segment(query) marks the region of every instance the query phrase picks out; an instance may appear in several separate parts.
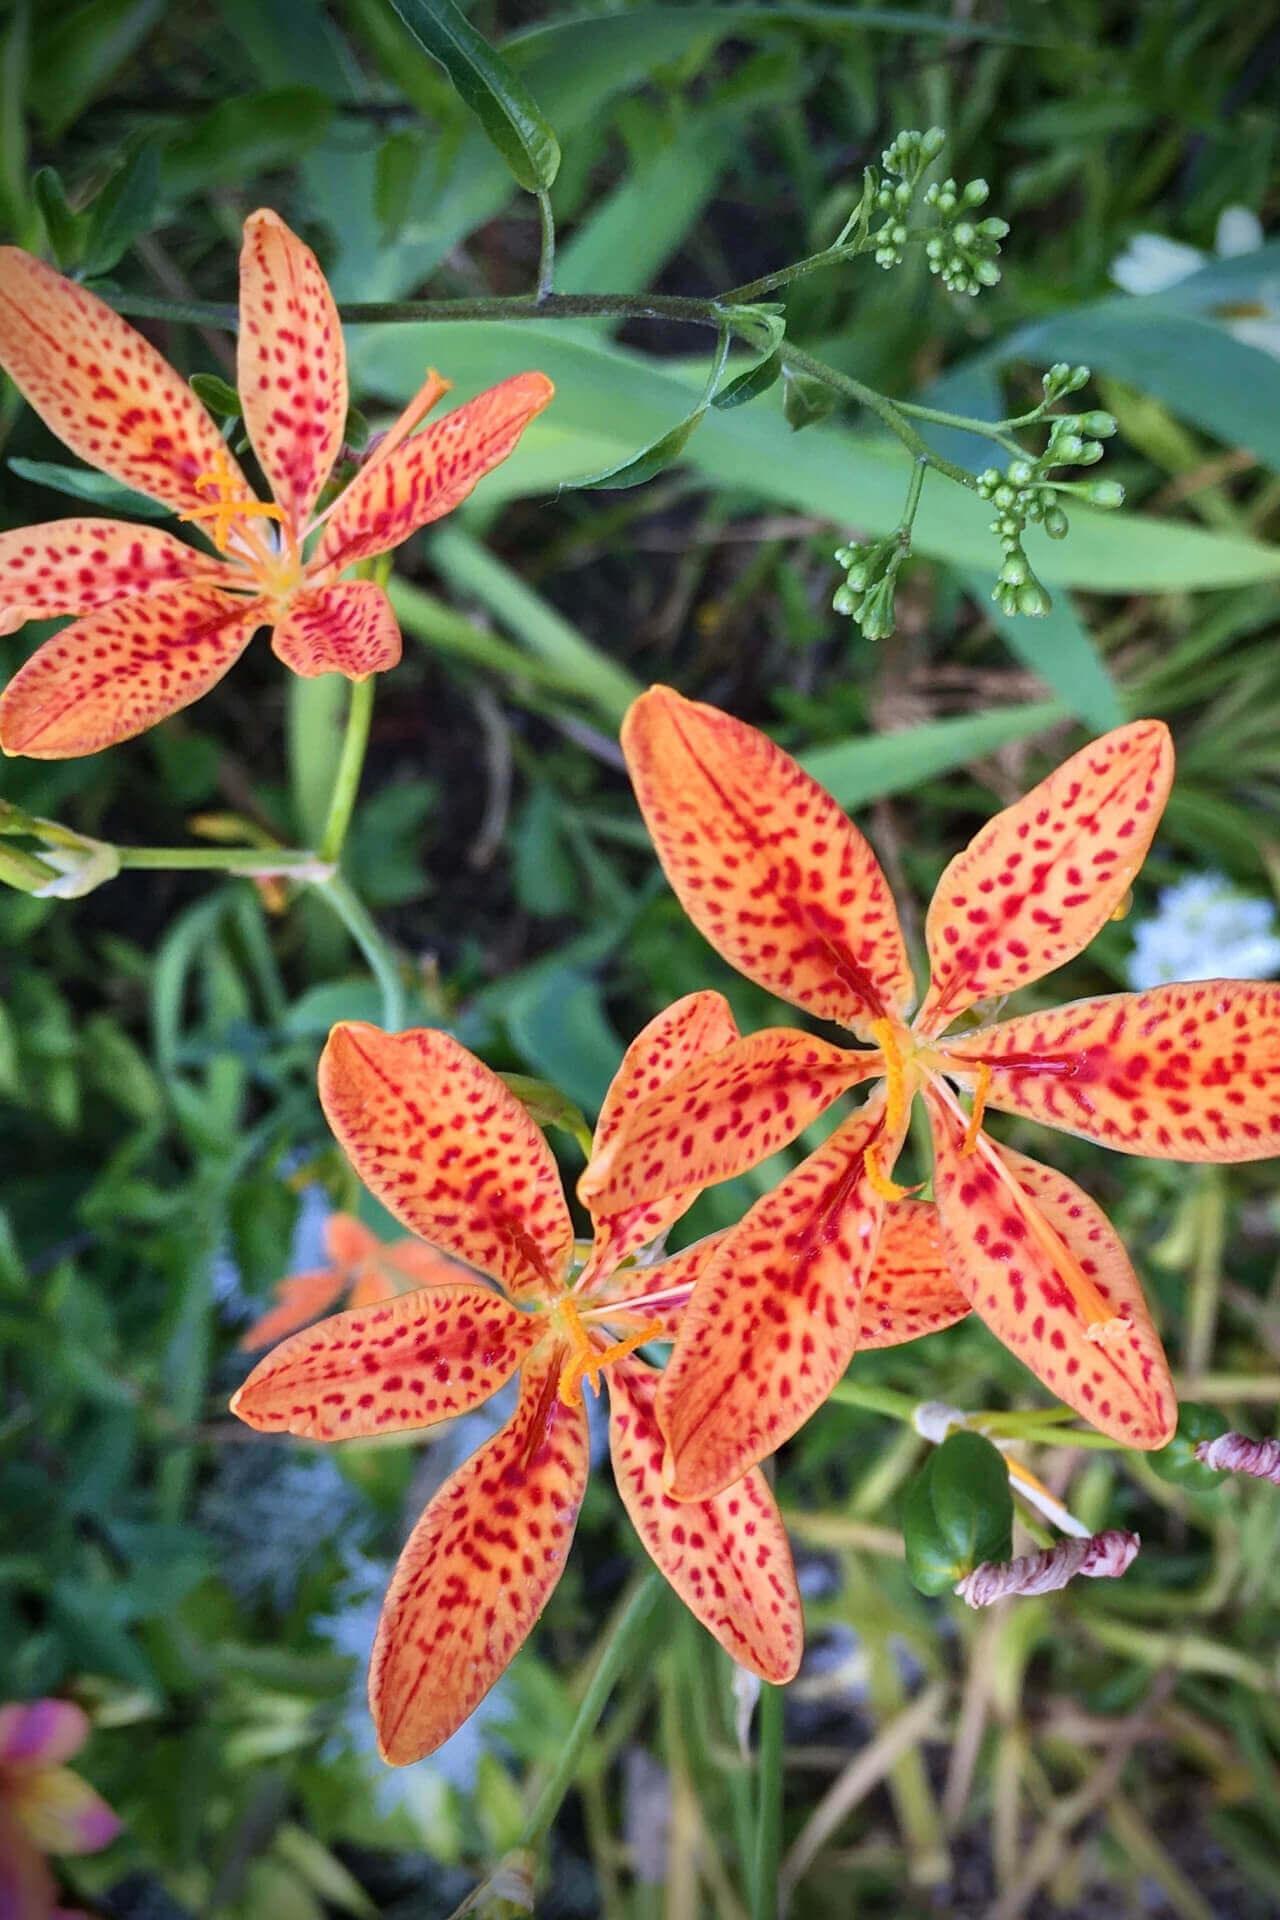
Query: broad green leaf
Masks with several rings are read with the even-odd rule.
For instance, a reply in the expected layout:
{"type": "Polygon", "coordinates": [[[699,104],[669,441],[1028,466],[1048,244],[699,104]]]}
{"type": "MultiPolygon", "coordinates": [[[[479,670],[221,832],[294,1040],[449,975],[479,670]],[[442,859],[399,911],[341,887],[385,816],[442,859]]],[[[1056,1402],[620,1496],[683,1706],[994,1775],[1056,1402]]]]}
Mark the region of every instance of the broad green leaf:
{"type": "Polygon", "coordinates": [[[130,489],[110,476],[91,468],[74,468],[55,463],[15,457],[7,463],[11,471],[21,478],[63,494],[92,503],[95,507],[140,518],[161,519],[170,517],[171,510],[163,504],[130,489]]]}
{"type": "Polygon", "coordinates": [[[879,798],[906,791],[927,780],[967,764],[1011,742],[1036,734],[1064,717],[1064,708],[1056,702],[1038,702],[973,716],[930,721],[897,733],[875,735],[820,747],[800,756],[803,766],[850,812],[879,798]]]}
{"type": "Polygon", "coordinates": [[[991,597],[996,577],[973,570],[960,576],[964,587],[983,615],[999,630],[1011,650],[1057,694],[1070,711],[1101,733],[1117,725],[1124,719],[1124,707],[1118,690],[1066,593],[1057,594],[1048,613],[1036,619],[1006,614],[991,597]]]}
{"type": "MultiPolygon", "coordinates": [[[[525,435],[515,454],[484,481],[484,502],[544,494],[631,457],[686,414],[702,375],[696,368],[676,368],[607,342],[559,333],[551,322],[490,322],[360,329],[352,351],[358,377],[371,389],[403,404],[420,386],[423,366],[433,364],[450,373],[462,398],[525,366],[538,365],[556,382],[556,401],[525,435]]],[[[706,481],[749,499],[765,499],[865,533],[889,533],[897,523],[908,473],[907,454],[896,445],[830,423],[796,436],[788,431],[774,392],[755,405],[708,415],[685,451],[689,463],[706,481]]],[[[1025,542],[1034,569],[1048,585],[1079,585],[1099,594],[1231,585],[1280,577],[1280,552],[1255,540],[1129,513],[1075,509],[1069,539],[1056,543],[1033,529],[1025,542]]],[[[927,486],[914,529],[915,552],[965,568],[989,568],[993,559],[989,504],[953,484],[927,486]]]]}
{"type": "Polygon", "coordinates": [[[638,292],[649,286],[698,221],[741,137],[741,118],[725,125],[699,112],[665,146],[642,161],[580,221],[570,240],[558,250],[556,282],[558,292],[638,292]]]}
{"type": "Polygon", "coordinates": [[[36,7],[35,12],[35,41],[30,90],[31,104],[51,135],[56,136],[77,119],[85,106],[109,84],[118,68],[127,60],[165,12],[165,0],[88,0],[86,5],[36,7]]]}
{"type": "Polygon", "coordinates": [[[932,1595],[942,1594],[983,1561],[1008,1561],[1012,1551],[1013,1504],[1004,1462],[992,1443],[974,1432],[952,1432],[928,1459],[908,1488],[903,1508],[903,1531],[908,1575],[919,1590],[932,1595]]]}
{"type": "Polygon", "coordinates": [[[786,422],[794,433],[828,419],[836,408],[836,395],[830,387],[802,373],[794,373],[784,368],[783,410],[786,422]]]}
{"type": "Polygon", "coordinates": [[[301,845],[318,846],[326,821],[337,754],[340,748],[343,720],[350,693],[340,676],[328,674],[310,678],[290,675],[287,691],[287,750],[293,814],[301,845]]]}
{"type": "Polygon", "coordinates": [[[601,988],[595,979],[563,966],[546,971],[531,971],[524,981],[507,980],[502,997],[502,1010],[512,1043],[539,1074],[564,1092],[568,1098],[587,1110],[597,1110],[621,1058],[623,1045],[604,1010],[601,988]]]}
{"type": "Polygon", "coordinates": [[[780,354],[776,349],[746,371],[734,377],[712,397],[712,405],[718,410],[729,410],[745,404],[767,391],[777,382],[782,370],[780,354]]]}
{"type": "Polygon", "coordinates": [[[161,183],[160,151],[154,141],[145,141],[111,178],[92,206],[81,267],[86,278],[109,273],[140,234],[144,233],[154,221],[161,183]]]}
{"type": "Polygon", "coordinates": [[[289,87],[223,100],[166,148],[162,170],[166,192],[179,198],[225,185],[238,185],[248,177],[293,164],[323,137],[333,117],[332,101],[314,89],[289,87]]]}
{"type": "Polygon", "coordinates": [[[26,104],[30,79],[30,0],[15,0],[9,19],[0,33],[0,215],[11,234],[22,235],[28,217],[26,104]]]}
{"type": "Polygon", "coordinates": [[[622,490],[644,484],[677,462],[686,445],[706,415],[707,408],[700,405],[641,451],[590,476],[565,483],[566,489],[579,491],[603,489],[622,490]]]}
{"type": "Polygon", "coordinates": [[[521,187],[532,193],[545,192],[553,183],[560,164],[560,144],[534,98],[507,63],[483,38],[451,0],[392,0],[395,10],[424,49],[444,67],[457,90],[475,114],[521,187]]]}
{"type": "Polygon", "coordinates": [[[65,271],[74,268],[80,260],[88,219],[72,211],[59,173],[52,167],[43,167],[33,176],[32,193],[44,223],[48,245],[58,266],[65,271]]]}
{"type": "Polygon", "coordinates": [[[206,372],[191,375],[189,383],[203,406],[218,420],[232,420],[240,418],[243,413],[243,406],[237,389],[220,375],[206,372]]]}

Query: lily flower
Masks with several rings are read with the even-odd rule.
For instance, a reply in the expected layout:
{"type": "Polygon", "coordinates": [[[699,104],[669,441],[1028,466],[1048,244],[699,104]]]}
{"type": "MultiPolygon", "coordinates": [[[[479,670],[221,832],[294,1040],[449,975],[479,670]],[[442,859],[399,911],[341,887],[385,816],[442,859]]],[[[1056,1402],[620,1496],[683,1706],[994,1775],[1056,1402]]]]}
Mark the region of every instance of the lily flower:
{"type": "Polygon", "coordinates": [[[82,516],[0,534],[0,635],[31,619],[83,615],[36,650],[0,698],[0,744],[7,752],[54,759],[91,753],[140,733],[203,695],[228,671],[258,629],[269,626],[276,655],[300,676],[336,671],[356,681],[396,665],[402,642],[389,599],[374,581],[340,579],[349,566],[385,553],[460,504],[480,479],[510,454],[527,424],[552,399],[552,383],[539,372],[519,373],[476,397],[417,434],[413,431],[449,385],[434,372],[335,499],[316,509],[341,453],[348,406],[346,360],[337,306],[314,255],[271,210],[248,217],[241,260],[237,385],[248,437],[271,494],[261,501],[192,388],[149,342],[99,298],[19,248],[0,248],[0,365],[53,433],[91,465],[167,506],[205,534],[214,552],[185,544],[160,528],[82,516]]]}
{"type": "MultiPolygon", "coordinates": [[[[702,1268],[724,1238],[717,1234],[669,1258],[639,1259],[697,1197],[697,1183],[613,1212],[593,1211],[594,1240],[578,1244],[553,1155],[524,1107],[494,1074],[448,1035],[431,1029],[391,1035],[359,1022],[336,1026],[320,1063],[320,1094],[331,1127],[366,1184],[404,1225],[485,1277],[429,1286],[370,1309],[349,1309],[288,1340],[259,1364],[231,1403],[236,1414],[257,1429],[324,1441],[427,1427],[478,1406],[518,1371],[521,1386],[515,1415],[434,1495],[405,1546],[383,1609],[370,1672],[371,1705],[384,1757],[401,1765],[435,1750],[476,1707],[528,1636],[561,1574],[585,1488],[589,1456],[584,1387],[609,1383],[611,1456],[617,1488],[644,1546],[677,1593],[737,1663],[775,1684],[794,1676],[803,1646],[801,1610],[788,1543],[769,1488],[758,1468],[703,1502],[677,1505],[662,1487],[663,1444],[653,1410],[661,1374],[638,1351],[651,1340],[671,1340],[702,1268]]],[[[683,1069],[736,1041],[738,1032],[723,997],[707,991],[680,1000],[656,1017],[630,1046],[602,1105],[593,1153],[605,1152],[635,1105],[683,1069]]],[[[879,1286],[890,1337],[911,1338],[929,1304],[888,1276],[879,1286]]],[[[909,1270],[914,1267],[915,1209],[904,1214],[909,1270]]]]}
{"type": "Polygon", "coordinates": [[[329,1311],[345,1294],[348,1306],[364,1309],[429,1284],[456,1281],[467,1277],[459,1267],[419,1241],[408,1239],[387,1244],[350,1214],[335,1211],[326,1219],[324,1233],[328,1265],[284,1277],[275,1290],[276,1304],[252,1324],[239,1341],[242,1350],[252,1351],[274,1344],[329,1311]]]}
{"type": "Polygon", "coordinates": [[[877,1080],[869,1099],[750,1212],[707,1262],[662,1383],[657,1412],[671,1449],[669,1488],[680,1498],[704,1498],[782,1444],[828,1394],[865,1338],[868,1288],[886,1218],[907,1192],[892,1178],[917,1094],[923,1099],[933,1140],[936,1224],[954,1316],[971,1307],[1048,1388],[1094,1426],[1131,1448],[1158,1449],[1174,1432],[1176,1409],[1169,1369],[1129,1257],[1102,1211],[1072,1180],[989,1137],[981,1123],[988,1107],[1027,1117],[1122,1152],[1197,1163],[1255,1160],[1280,1151],[1280,986],[1225,979],[1110,995],[949,1033],[957,1018],[1038,979],[1077,955],[1123,904],[1152,839],[1173,779],[1173,746],[1162,722],[1140,719],[1094,741],[988,823],[943,872],[925,923],[931,982],[914,1019],[915,986],[890,888],[871,848],[824,789],[758,730],[659,686],[633,704],[622,737],[637,797],[667,875],[686,912],[719,953],[760,986],[869,1043],[855,1050],[785,1027],[753,1034],[686,1068],[631,1113],[627,1127],[583,1175],[582,1198],[605,1211],[736,1176],[786,1144],[852,1086],[877,1080]]]}
{"type": "Polygon", "coordinates": [[[88,1737],[91,1724],[81,1708],[71,1702],[43,1699],[0,1707],[0,1913],[8,1920],[53,1920],[60,1910],[45,1856],[91,1854],[109,1846],[121,1830],[120,1820],[97,1792],[64,1764],[81,1749],[88,1737]]]}

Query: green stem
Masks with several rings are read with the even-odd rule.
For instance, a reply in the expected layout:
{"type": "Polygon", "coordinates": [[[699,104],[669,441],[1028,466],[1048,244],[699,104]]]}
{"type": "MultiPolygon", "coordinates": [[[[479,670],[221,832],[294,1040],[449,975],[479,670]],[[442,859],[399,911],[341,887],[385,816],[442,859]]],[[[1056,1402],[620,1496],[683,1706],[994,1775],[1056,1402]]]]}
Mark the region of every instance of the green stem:
{"type": "Polygon", "coordinates": [[[316,894],[328,904],[345,926],[366,960],[377,981],[382,994],[384,1027],[393,1033],[403,1028],[406,1016],[404,989],[395,956],[366,908],[344,877],[332,872],[327,879],[319,879],[314,882],[316,894]]]}
{"type": "Polygon", "coordinates": [[[866,1385],[846,1379],[837,1383],[828,1397],[834,1403],[882,1414],[908,1424],[912,1422],[918,1402],[909,1396],[889,1389],[866,1385]]]}
{"type": "Polygon", "coordinates": [[[996,442],[1015,455],[1025,455],[1025,450],[1009,434],[1008,427],[1023,422],[1006,420],[994,423],[974,417],[957,415],[915,403],[896,401],[896,405],[900,412],[912,418],[971,433],[996,442]]]}
{"type": "MultiPolygon", "coordinates": [[[[861,382],[798,348],[785,344],[780,351],[785,365],[826,385],[839,394],[874,413],[911,453],[914,457],[969,490],[976,490],[976,478],[972,473],[937,454],[910,425],[898,403],[861,382]]],[[[947,415],[946,424],[953,424],[947,415]]]]}
{"type": "Polygon", "coordinates": [[[725,304],[748,304],[803,277],[826,266],[835,265],[871,250],[867,245],[851,245],[838,243],[788,266],[731,289],[718,297],[725,304]]]}
{"type": "Polygon", "coordinates": [[[117,847],[121,868],[160,871],[192,871],[223,872],[257,878],[267,878],[281,875],[321,882],[329,875],[329,864],[316,853],[308,850],[284,848],[252,848],[117,847]]]}
{"type": "Polygon", "coordinates": [[[540,253],[536,297],[539,304],[545,304],[553,293],[556,246],[554,218],[548,190],[542,189],[537,194],[541,232],[540,253]]]}
{"type": "Polygon", "coordinates": [[[918,458],[913,462],[907,495],[899,528],[899,534],[903,539],[905,544],[909,544],[910,537],[921,495],[925,474],[928,468],[928,461],[918,458]]]}
{"type": "Polygon", "coordinates": [[[344,737],[319,851],[321,859],[335,865],[339,862],[354,811],[367,750],[374,696],[375,681],[372,675],[352,683],[344,737]]]}
{"type": "Polygon", "coordinates": [[[759,1739],[755,1846],[752,1864],[751,1920],[778,1920],[778,1883],[782,1830],[785,1688],[763,1684],[757,1712],[759,1739]]]}
{"type": "Polygon", "coordinates": [[[0,883],[26,893],[33,893],[59,878],[57,870],[35,856],[17,848],[0,845],[0,883]]]}
{"type": "Polygon", "coordinates": [[[554,1767],[526,1821],[519,1845],[529,1848],[537,1847],[548,1833],[575,1778],[586,1746],[591,1738],[612,1691],[628,1664],[635,1658],[654,1609],[664,1587],[663,1578],[653,1570],[636,1587],[612,1625],[568,1735],[556,1757],[554,1767]]]}

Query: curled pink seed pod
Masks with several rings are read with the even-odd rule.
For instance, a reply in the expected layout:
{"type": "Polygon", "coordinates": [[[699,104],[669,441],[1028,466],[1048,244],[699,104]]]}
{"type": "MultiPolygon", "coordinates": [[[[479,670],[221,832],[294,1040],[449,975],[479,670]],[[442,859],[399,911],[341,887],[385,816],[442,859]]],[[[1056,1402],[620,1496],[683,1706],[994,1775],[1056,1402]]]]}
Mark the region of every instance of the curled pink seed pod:
{"type": "Polygon", "coordinates": [[[1236,1432],[1228,1432],[1214,1439],[1199,1443],[1195,1449],[1197,1459],[1213,1470],[1239,1473],[1280,1485],[1280,1441],[1272,1439],[1255,1440],[1236,1432]]]}
{"type": "Polygon", "coordinates": [[[1120,1530],[1108,1530],[1085,1539],[1070,1539],[1060,1542],[1056,1547],[1019,1557],[1008,1563],[983,1562],[955,1585],[954,1592],[973,1608],[985,1607],[1008,1595],[1028,1596],[1039,1595],[1065,1587],[1074,1577],[1117,1578],[1125,1573],[1139,1550],[1140,1538],[1136,1533],[1120,1530]]]}

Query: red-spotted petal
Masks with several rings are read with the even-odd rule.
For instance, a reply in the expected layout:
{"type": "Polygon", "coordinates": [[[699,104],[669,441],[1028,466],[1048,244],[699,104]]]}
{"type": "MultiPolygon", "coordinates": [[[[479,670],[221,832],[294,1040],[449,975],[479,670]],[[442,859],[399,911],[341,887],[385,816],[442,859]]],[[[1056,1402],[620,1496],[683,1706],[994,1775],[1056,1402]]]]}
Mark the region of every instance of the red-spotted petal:
{"type": "Polygon", "coordinates": [[[237,357],[238,387],[250,440],[274,496],[296,536],[302,532],[341,447],[348,406],[345,354],[337,307],[314,254],[273,211],[259,209],[246,220],[240,266],[240,326],[237,357]]]}
{"type": "Polygon", "coordinates": [[[275,1289],[276,1303],[250,1326],[238,1342],[243,1351],[253,1351],[271,1345],[308,1324],[335,1304],[347,1285],[347,1275],[340,1270],[320,1269],[298,1273],[284,1278],[275,1289]]]}
{"type": "Polygon", "coordinates": [[[657,1322],[661,1328],[650,1336],[660,1340],[674,1340],[692,1292],[732,1230],[724,1229],[650,1266],[624,1268],[612,1276],[597,1295],[593,1293],[584,1311],[588,1318],[597,1318],[614,1326],[620,1335],[657,1322]]]}
{"type": "Polygon", "coordinates": [[[1121,904],[1145,858],[1171,787],[1174,758],[1167,727],[1158,720],[1140,720],[1112,731],[1071,757],[1017,803],[997,814],[944,870],[929,910],[926,927],[932,981],[916,1023],[921,1032],[937,1033],[975,1001],[1008,992],[1041,977],[1081,952],[1121,904]]]}
{"type": "Polygon", "coordinates": [[[74,1756],[89,1737],[90,1723],[83,1709],[73,1702],[45,1697],[28,1703],[17,1703],[0,1707],[0,1767],[48,1766],[60,1763],[74,1756]]]}
{"type": "Polygon", "coordinates": [[[93,611],[44,643],[11,680],[0,700],[0,743],[7,752],[46,760],[87,755],[135,736],[207,693],[231,668],[265,618],[264,603],[232,596],[211,587],[195,585],[165,589],[93,611]]]}
{"type": "Polygon", "coordinates": [[[561,1576],[589,1472],[588,1431],[583,1407],[562,1403],[556,1388],[565,1348],[534,1356],[523,1369],[520,1402],[512,1421],[447,1481],[428,1506],[403,1551],[384,1604],[370,1670],[370,1700],[382,1752],[392,1765],[405,1765],[434,1751],[471,1713],[524,1643],[561,1576]]]}
{"type": "Polygon", "coordinates": [[[989,1075],[985,1092],[987,1104],[1093,1140],[1114,1150],[1177,1161],[1230,1162],[1267,1158],[1280,1152],[1280,984],[1219,980],[1157,987],[1144,992],[1084,1000],[982,1029],[947,1044],[947,1059],[972,1072],[985,1062],[989,1075]]]}
{"type": "Polygon", "coordinates": [[[373,458],[367,470],[356,475],[329,514],[315,564],[341,571],[355,561],[391,550],[420,528],[456,509],[485,475],[509,456],[529,422],[549,404],[555,389],[542,373],[528,372],[501,382],[399,444],[389,456],[373,458]]]}
{"type": "Polygon", "coordinates": [[[185,582],[239,582],[244,578],[207,554],[199,553],[161,529],[102,519],[70,518],[0,534],[0,634],[14,632],[28,620],[82,613],[165,586],[185,582]]]}
{"type": "Polygon", "coordinates": [[[884,1069],[880,1053],[850,1051],[794,1029],[778,1028],[743,1036],[706,1060],[696,1061],[635,1108],[601,1154],[595,1155],[579,1183],[579,1195],[597,1214],[608,1214],[671,1193],[691,1194],[747,1171],[793,1140],[845,1091],[884,1069]]]}
{"type": "Polygon", "coordinates": [[[294,593],[273,633],[272,644],[278,659],[303,678],[336,672],[356,681],[394,667],[401,658],[403,639],[386,591],[374,582],[354,581],[307,589],[294,593]]]}
{"type": "Polygon", "coordinates": [[[459,1282],[393,1298],[371,1308],[349,1308],[286,1340],[259,1363],[231,1401],[232,1411],[254,1429],[322,1441],[358,1438],[425,1427],[477,1407],[508,1380],[546,1330],[542,1318],[521,1312],[477,1282],[459,1282]]]}
{"type": "Polygon", "coordinates": [[[876,1192],[865,1161],[868,1146],[880,1152],[879,1172],[890,1173],[902,1136],[886,1138],[884,1099],[877,1094],[744,1217],[707,1269],[686,1312],[658,1397],[658,1414],[672,1453],[672,1494],[683,1500],[706,1498],[734,1482],[799,1428],[840,1379],[857,1346],[865,1283],[873,1267],[885,1202],[876,1192]]]}
{"type": "Polygon", "coordinates": [[[1095,1203],[1066,1177],[979,1134],[970,1153],[964,1152],[965,1118],[950,1097],[926,1089],[935,1146],[935,1189],[944,1241],[954,1281],[995,1334],[1058,1397],[1104,1433],[1131,1447],[1149,1449],[1167,1444],[1176,1423],[1176,1402],[1167,1363],[1130,1261],[1116,1233],[1095,1203]]]}
{"type": "Polygon", "coordinates": [[[773,993],[869,1038],[872,1022],[907,1011],[914,996],[911,973],[889,888],[872,849],[823,788],[761,732],[714,708],[687,700],[669,688],[657,685],[634,703],[623,724],[622,741],[639,804],[668,879],[693,923],[729,962],[773,993]]]}
{"type": "Polygon", "coordinates": [[[8,1803],[30,1842],[44,1854],[81,1855],[97,1853],[111,1844],[121,1831],[121,1820],[88,1783],[64,1766],[53,1766],[19,1774],[8,1781],[3,1789],[8,1803]]]}
{"type": "Polygon", "coordinates": [[[201,475],[218,473],[224,480],[222,499],[252,500],[253,494],[212,420],[186,382],[139,333],[96,296],[18,248],[0,247],[0,363],[35,411],[67,446],[91,465],[183,513],[208,507],[208,497],[194,485],[201,475]]]}
{"type": "Polygon", "coordinates": [[[971,1302],[954,1281],[944,1246],[936,1204],[904,1198],[887,1205],[876,1256],[863,1296],[859,1350],[899,1345],[950,1326],[968,1314],[971,1302]]]}
{"type": "Polygon", "coordinates": [[[629,1253],[657,1237],[693,1203],[697,1189],[675,1190],[660,1198],[646,1192],[620,1210],[612,1205],[606,1189],[602,1205],[592,1203],[594,1170],[629,1123],[638,1105],[693,1062],[715,1055],[739,1036],[728,1002],[717,992],[705,991],[686,996],[656,1015],[630,1045],[604,1099],[595,1131],[591,1160],[579,1183],[578,1194],[597,1225],[593,1267],[602,1270],[614,1266],[629,1253]]]}
{"type": "Polygon", "coordinates": [[[398,1220],[432,1244],[501,1281],[510,1293],[549,1293],[560,1287],[573,1245],[573,1229],[554,1157],[526,1110],[492,1072],[450,1036],[431,1028],[390,1035],[366,1023],[350,1022],[334,1027],[319,1064],[319,1092],[330,1126],[366,1185],[398,1220]]]}
{"type": "Polygon", "coordinates": [[[0,1920],[50,1920],[55,1911],[56,1894],[52,1878],[43,1860],[15,1817],[0,1800],[0,1920]]]}
{"type": "Polygon", "coordinates": [[[803,1616],[788,1539],[763,1474],[755,1468],[733,1486],[703,1502],[681,1504],[664,1493],[662,1475],[665,1444],[653,1410],[660,1375],[642,1363],[622,1361],[609,1369],[610,1441],[616,1487],[643,1544],[677,1594],[732,1658],[771,1684],[784,1684],[796,1675],[803,1648],[803,1616]]]}

